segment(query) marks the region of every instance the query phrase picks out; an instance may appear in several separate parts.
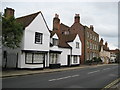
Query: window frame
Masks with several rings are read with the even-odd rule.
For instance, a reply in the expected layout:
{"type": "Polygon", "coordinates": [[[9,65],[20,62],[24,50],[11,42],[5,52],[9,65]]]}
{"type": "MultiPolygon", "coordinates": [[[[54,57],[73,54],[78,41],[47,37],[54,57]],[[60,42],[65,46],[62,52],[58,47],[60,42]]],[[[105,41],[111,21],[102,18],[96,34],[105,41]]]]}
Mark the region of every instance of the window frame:
{"type": "Polygon", "coordinates": [[[25,55],[25,64],[44,64],[45,56],[45,54],[43,53],[34,53],[26,52],[25,55]],[[42,54],[43,55],[43,59],[42,63],[35,63],[34,60],[34,55],[36,54],[42,54]],[[32,58],[31,62],[27,62],[27,54],[32,54],[32,58]]]}
{"type": "Polygon", "coordinates": [[[58,62],[58,54],[56,53],[50,53],[50,64],[57,64],[58,62]]]}
{"type": "Polygon", "coordinates": [[[81,47],[79,45],[81,44],[78,42],[76,42],[76,48],[79,49],[81,47]]]}
{"type": "Polygon", "coordinates": [[[43,33],[37,32],[35,32],[35,39],[35,44],[42,44],[43,42],[43,33]],[[36,34],[37,34],[41,35],[39,36],[39,43],[37,40],[38,38],[36,38],[37,37],[36,34]]]}
{"type": "Polygon", "coordinates": [[[73,63],[78,63],[78,57],[79,56],[75,55],[73,57],[73,63]]]}
{"type": "Polygon", "coordinates": [[[52,38],[52,42],[54,46],[58,46],[58,41],[59,43],[58,39],[54,38],[52,38]]]}

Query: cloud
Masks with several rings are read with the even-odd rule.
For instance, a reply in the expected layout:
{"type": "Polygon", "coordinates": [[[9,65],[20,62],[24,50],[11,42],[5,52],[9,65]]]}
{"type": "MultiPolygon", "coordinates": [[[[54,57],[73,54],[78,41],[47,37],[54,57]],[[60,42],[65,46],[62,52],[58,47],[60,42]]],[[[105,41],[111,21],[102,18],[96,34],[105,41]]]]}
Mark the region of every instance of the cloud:
{"type": "Polygon", "coordinates": [[[43,14],[48,25],[51,30],[52,28],[52,24],[53,18],[55,13],[58,13],[60,17],[61,22],[69,26],[71,26],[73,24],[74,20],[74,15],[77,14],[75,13],[80,14],[80,19],[81,24],[86,25],[89,27],[92,24],[94,27],[96,32],[99,33],[100,37],[104,37],[104,39],[110,43],[110,45],[115,47],[118,45],[116,45],[118,41],[116,40],[118,37],[118,4],[115,2],[100,2],[102,3],[94,2],[66,2],[62,1],[64,2],[25,2],[6,2],[2,3],[2,6],[3,12],[5,8],[8,7],[14,8],[16,12],[15,16],[18,17],[26,15],[37,12],[38,11],[42,11],[43,14]],[[114,42],[110,41],[114,39],[114,42]],[[112,39],[109,39],[110,38],[112,39]]]}

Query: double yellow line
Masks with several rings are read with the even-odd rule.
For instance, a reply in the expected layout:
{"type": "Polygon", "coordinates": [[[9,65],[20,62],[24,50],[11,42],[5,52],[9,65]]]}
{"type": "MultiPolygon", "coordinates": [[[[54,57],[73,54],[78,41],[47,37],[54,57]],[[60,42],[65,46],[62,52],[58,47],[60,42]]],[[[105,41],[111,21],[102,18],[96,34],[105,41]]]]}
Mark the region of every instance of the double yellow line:
{"type": "Polygon", "coordinates": [[[120,78],[119,78],[115,80],[103,88],[102,90],[106,90],[107,88],[111,88],[111,87],[119,82],[120,82],[120,78]]]}

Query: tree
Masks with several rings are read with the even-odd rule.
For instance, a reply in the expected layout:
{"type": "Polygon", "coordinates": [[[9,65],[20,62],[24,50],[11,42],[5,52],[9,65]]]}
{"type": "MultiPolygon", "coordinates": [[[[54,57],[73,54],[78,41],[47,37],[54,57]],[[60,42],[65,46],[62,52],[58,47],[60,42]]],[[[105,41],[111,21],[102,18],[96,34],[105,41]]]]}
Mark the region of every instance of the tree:
{"type": "Polygon", "coordinates": [[[101,58],[100,57],[96,58],[98,57],[93,57],[92,61],[93,59],[93,62],[96,62],[97,64],[102,62],[101,58]]]}
{"type": "Polygon", "coordinates": [[[14,48],[12,49],[20,47],[20,44],[23,33],[23,28],[22,24],[17,22],[15,18],[12,16],[8,18],[7,18],[3,16],[2,19],[2,41],[4,46],[11,48],[14,48]]]}

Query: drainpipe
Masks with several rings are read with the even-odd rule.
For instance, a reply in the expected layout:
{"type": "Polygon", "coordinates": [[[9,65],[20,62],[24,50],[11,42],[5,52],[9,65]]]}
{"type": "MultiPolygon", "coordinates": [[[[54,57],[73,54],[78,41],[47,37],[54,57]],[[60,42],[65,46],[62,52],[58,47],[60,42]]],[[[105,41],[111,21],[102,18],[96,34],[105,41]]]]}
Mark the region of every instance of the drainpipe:
{"type": "Polygon", "coordinates": [[[72,46],[70,49],[70,65],[71,67],[72,59],[72,46]]]}

